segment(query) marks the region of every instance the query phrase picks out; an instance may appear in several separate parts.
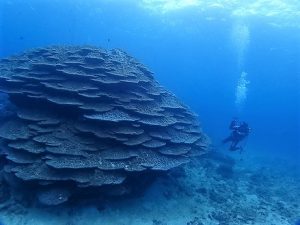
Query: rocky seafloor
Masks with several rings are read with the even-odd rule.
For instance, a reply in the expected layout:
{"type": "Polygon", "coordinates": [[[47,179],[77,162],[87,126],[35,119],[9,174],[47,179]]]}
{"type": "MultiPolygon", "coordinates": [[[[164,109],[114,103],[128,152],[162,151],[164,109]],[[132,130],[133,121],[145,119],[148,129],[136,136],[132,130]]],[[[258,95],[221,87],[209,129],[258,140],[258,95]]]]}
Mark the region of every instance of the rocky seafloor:
{"type": "Polygon", "coordinates": [[[42,225],[56,224],[61,225],[219,225],[293,225],[300,217],[300,184],[299,167],[288,163],[282,159],[260,159],[248,155],[242,160],[229,158],[223,154],[215,152],[201,159],[196,159],[182,168],[176,169],[155,181],[149,189],[142,195],[116,201],[112,200],[88,202],[83,202],[61,206],[54,208],[43,208],[27,205],[22,201],[22,197],[17,192],[11,193],[5,186],[1,186],[0,219],[4,225],[23,225],[27,224],[42,225]]]}

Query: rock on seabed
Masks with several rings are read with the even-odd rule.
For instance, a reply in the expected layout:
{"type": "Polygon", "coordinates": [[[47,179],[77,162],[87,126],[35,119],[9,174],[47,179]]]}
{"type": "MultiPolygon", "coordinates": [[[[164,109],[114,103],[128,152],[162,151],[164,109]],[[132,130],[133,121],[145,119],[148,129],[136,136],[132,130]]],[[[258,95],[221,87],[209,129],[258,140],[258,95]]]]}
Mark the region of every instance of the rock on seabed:
{"type": "Polygon", "coordinates": [[[205,153],[208,146],[208,139],[199,126],[196,116],[172,94],[159,85],[147,68],[121,50],[106,50],[89,46],[68,47],[64,46],[57,46],[35,49],[0,61],[0,90],[8,95],[11,103],[15,106],[14,114],[0,124],[1,153],[7,158],[4,170],[6,177],[16,179],[37,189],[38,199],[48,205],[56,205],[68,201],[69,197],[91,189],[105,195],[113,194],[121,195],[132,192],[140,182],[148,179],[149,175],[168,170],[188,162],[191,157],[205,153]]]}

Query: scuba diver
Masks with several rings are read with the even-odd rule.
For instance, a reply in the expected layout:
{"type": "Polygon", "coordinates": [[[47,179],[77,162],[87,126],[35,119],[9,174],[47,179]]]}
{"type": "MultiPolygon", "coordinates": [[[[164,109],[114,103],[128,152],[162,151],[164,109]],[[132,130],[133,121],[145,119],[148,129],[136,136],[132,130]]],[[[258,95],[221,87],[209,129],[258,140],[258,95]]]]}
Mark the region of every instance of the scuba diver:
{"type": "Polygon", "coordinates": [[[246,122],[239,122],[235,117],[232,122],[230,124],[229,129],[232,130],[231,135],[227,138],[222,141],[223,144],[230,142],[231,142],[230,148],[229,149],[230,151],[243,150],[243,147],[240,145],[239,147],[238,145],[241,141],[245,139],[249,134],[251,129],[246,122]]]}

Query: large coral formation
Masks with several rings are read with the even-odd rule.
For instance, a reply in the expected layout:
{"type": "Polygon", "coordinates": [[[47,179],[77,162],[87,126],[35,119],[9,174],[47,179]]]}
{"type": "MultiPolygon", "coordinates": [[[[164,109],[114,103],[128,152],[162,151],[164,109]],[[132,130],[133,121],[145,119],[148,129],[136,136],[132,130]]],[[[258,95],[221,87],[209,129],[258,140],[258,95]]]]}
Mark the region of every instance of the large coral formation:
{"type": "Polygon", "coordinates": [[[130,177],[142,177],[147,180],[147,174],[157,171],[166,171],[185,163],[195,154],[202,154],[206,151],[208,140],[201,130],[194,114],[173,95],[160,86],[154,79],[151,72],[137,61],[120,50],[113,50],[109,51],[93,47],[53,47],[36,49],[17,56],[0,60],[0,87],[1,91],[8,94],[10,100],[15,106],[15,115],[9,117],[0,125],[0,136],[3,143],[2,152],[6,156],[7,162],[4,168],[6,176],[15,177],[27,183],[33,184],[40,189],[39,199],[46,204],[59,204],[68,200],[71,190],[81,190],[85,188],[97,188],[110,187],[106,191],[122,194],[128,192],[138,181],[129,183],[130,177]]]}

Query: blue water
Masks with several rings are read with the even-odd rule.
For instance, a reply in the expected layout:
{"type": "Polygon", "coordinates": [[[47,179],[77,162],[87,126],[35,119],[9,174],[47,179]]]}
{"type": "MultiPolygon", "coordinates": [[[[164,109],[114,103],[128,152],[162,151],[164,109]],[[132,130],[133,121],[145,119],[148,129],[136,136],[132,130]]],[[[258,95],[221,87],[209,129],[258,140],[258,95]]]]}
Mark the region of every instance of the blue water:
{"type": "MultiPolygon", "coordinates": [[[[237,116],[247,121],[253,129],[248,145],[252,147],[250,151],[258,151],[267,154],[277,154],[299,159],[300,133],[299,129],[300,75],[300,28],[288,25],[272,26],[270,22],[259,16],[255,16],[237,19],[218,11],[200,14],[196,7],[189,7],[167,13],[153,12],[142,7],[135,1],[39,1],[35,0],[27,1],[8,1],[2,0],[0,4],[1,16],[1,35],[0,56],[8,56],[30,48],[58,44],[90,44],[110,48],[120,48],[127,51],[149,67],[161,83],[173,92],[195,111],[199,114],[201,121],[206,132],[217,142],[228,133],[227,126],[233,116],[237,116]],[[231,35],[237,20],[249,29],[249,41],[246,52],[243,56],[243,65],[239,66],[236,51],[231,35]],[[237,81],[242,71],[246,71],[250,82],[247,94],[247,98],[242,111],[238,113],[234,103],[237,81]],[[226,18],[223,20],[206,20],[205,16],[209,13],[217,18],[226,18]]],[[[278,23],[280,18],[275,18],[278,23]]]]}
{"type": "MultiPolygon", "coordinates": [[[[204,130],[211,138],[214,145],[226,152],[218,143],[229,134],[228,125],[232,117],[236,116],[248,122],[252,129],[246,148],[248,155],[262,155],[271,158],[275,155],[289,160],[294,163],[300,163],[300,32],[299,17],[296,12],[300,10],[298,1],[283,1],[291,6],[295,13],[263,15],[265,11],[243,16],[234,16],[231,9],[212,7],[189,6],[168,11],[161,11],[161,1],[151,5],[158,10],[141,5],[150,1],[92,0],[87,1],[79,0],[0,0],[0,58],[9,56],[31,48],[50,45],[73,44],[88,44],[106,48],[118,48],[123,49],[143,63],[153,71],[157,80],[174,93],[197,113],[204,130]],[[247,87],[246,97],[240,110],[235,103],[237,83],[243,71],[247,73],[247,78],[250,82],[247,87]],[[247,34],[233,37],[235,28],[246,28],[247,34]]],[[[278,12],[284,11],[281,7],[278,12]]]]}

